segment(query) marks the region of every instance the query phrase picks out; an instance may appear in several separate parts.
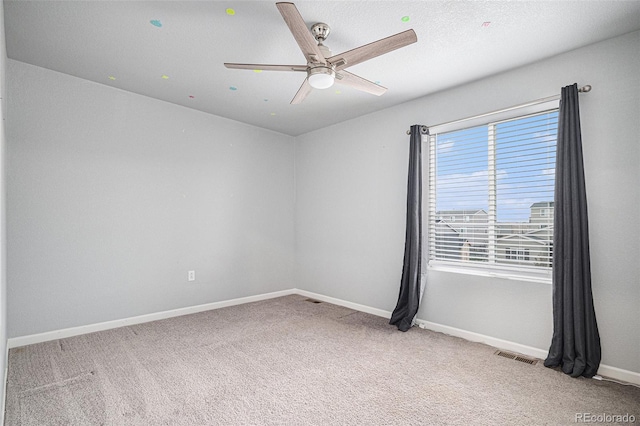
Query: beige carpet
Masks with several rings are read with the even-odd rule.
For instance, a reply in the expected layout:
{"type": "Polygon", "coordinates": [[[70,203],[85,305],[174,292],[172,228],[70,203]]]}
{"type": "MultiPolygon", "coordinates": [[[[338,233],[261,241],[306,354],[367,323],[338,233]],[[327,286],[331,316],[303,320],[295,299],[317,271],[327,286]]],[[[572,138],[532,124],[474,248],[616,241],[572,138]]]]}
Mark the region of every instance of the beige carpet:
{"type": "Polygon", "coordinates": [[[485,424],[490,425],[542,425],[575,424],[576,413],[607,414],[632,414],[640,423],[640,389],[591,379],[572,379],[561,372],[496,356],[495,348],[416,328],[401,334],[384,319],[326,303],[314,304],[296,295],[12,349],[10,353],[5,425],[407,425],[485,424]]]}

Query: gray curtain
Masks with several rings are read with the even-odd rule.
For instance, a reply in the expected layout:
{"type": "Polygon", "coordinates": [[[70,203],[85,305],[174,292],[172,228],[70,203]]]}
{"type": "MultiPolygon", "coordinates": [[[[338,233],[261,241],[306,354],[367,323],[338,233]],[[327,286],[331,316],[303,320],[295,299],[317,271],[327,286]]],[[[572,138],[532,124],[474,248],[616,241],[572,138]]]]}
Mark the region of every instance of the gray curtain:
{"type": "Polygon", "coordinates": [[[591,377],[597,373],[601,358],[601,348],[592,295],[591,281],[587,205],[584,176],[577,84],[562,88],[559,114],[555,183],[553,261],[553,334],[548,356],[544,362],[547,367],[561,367],[563,372],[574,377],[582,376],[591,377]]]}
{"type": "Polygon", "coordinates": [[[411,327],[419,306],[420,292],[422,245],[422,169],[421,146],[421,133],[426,131],[426,126],[412,125],[410,132],[410,149],[408,173],[406,230],[404,256],[404,260],[398,301],[390,320],[390,324],[397,326],[400,331],[406,331],[411,327]]]}

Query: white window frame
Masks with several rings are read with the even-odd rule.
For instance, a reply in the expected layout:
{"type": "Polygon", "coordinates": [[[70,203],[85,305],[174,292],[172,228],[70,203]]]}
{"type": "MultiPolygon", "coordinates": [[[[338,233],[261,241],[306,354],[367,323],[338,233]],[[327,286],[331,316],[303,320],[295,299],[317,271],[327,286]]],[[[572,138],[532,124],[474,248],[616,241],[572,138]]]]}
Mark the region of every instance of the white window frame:
{"type": "MultiPolygon", "coordinates": [[[[423,262],[427,264],[429,270],[502,278],[511,280],[537,282],[551,285],[552,278],[552,268],[543,269],[539,268],[532,268],[522,265],[513,266],[500,264],[481,265],[430,259],[429,252],[430,242],[423,250],[423,262]]],[[[486,125],[490,128],[496,128],[489,125],[529,115],[553,111],[559,109],[559,99],[493,114],[489,120],[485,114],[480,115],[476,118],[428,128],[430,134],[449,132],[482,125],[486,125]]],[[[423,230],[428,242],[431,235],[430,217],[436,217],[435,192],[433,186],[435,182],[435,145],[430,143],[431,136],[425,136],[422,140],[424,147],[423,152],[429,156],[423,163],[423,176],[428,178],[423,188],[423,212],[428,213],[423,216],[423,230]]],[[[495,221],[489,220],[488,239],[488,245],[494,245],[493,250],[488,246],[489,256],[495,256],[495,221]]],[[[492,137],[489,133],[489,149],[495,149],[495,143],[492,147],[492,137]]],[[[495,191],[490,191],[489,197],[495,197],[495,191]]],[[[490,162],[488,168],[495,167],[495,163],[490,162]]],[[[495,211],[488,214],[490,220],[492,213],[495,218],[495,211]]]]}

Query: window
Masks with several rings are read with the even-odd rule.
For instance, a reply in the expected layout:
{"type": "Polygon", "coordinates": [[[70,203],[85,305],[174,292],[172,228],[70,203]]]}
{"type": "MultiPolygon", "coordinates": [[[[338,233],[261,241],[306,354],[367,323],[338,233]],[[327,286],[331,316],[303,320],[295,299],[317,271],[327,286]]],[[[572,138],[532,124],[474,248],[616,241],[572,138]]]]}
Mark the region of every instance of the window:
{"type": "Polygon", "coordinates": [[[471,270],[498,273],[548,277],[551,266],[553,231],[553,210],[557,124],[557,108],[549,111],[431,135],[429,135],[429,197],[429,262],[431,266],[452,267],[458,270],[471,270]],[[456,219],[465,222],[465,228],[459,228],[453,223],[456,219]]]}

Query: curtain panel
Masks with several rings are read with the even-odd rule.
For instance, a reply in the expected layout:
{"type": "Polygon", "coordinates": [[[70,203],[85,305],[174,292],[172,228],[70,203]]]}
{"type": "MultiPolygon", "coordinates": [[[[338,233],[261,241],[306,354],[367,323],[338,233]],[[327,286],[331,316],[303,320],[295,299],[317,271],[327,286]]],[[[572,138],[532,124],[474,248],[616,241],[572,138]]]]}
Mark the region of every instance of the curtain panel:
{"type": "Polygon", "coordinates": [[[406,331],[411,328],[414,318],[418,311],[421,292],[422,260],[422,158],[421,154],[422,138],[422,130],[426,127],[418,125],[412,125],[410,132],[410,148],[408,172],[406,230],[405,240],[404,259],[398,300],[389,323],[397,326],[400,331],[406,331]]]}
{"type": "Polygon", "coordinates": [[[563,372],[574,377],[593,377],[597,372],[601,358],[601,347],[592,294],[587,207],[584,173],[577,84],[562,88],[559,114],[555,178],[553,264],[553,334],[548,356],[544,362],[547,367],[561,367],[563,372]]]}

